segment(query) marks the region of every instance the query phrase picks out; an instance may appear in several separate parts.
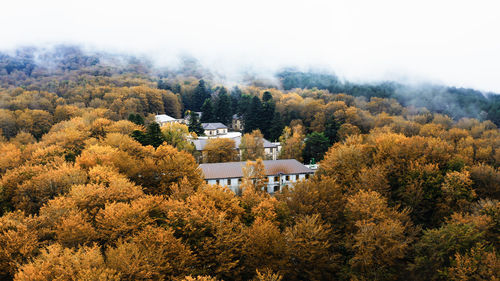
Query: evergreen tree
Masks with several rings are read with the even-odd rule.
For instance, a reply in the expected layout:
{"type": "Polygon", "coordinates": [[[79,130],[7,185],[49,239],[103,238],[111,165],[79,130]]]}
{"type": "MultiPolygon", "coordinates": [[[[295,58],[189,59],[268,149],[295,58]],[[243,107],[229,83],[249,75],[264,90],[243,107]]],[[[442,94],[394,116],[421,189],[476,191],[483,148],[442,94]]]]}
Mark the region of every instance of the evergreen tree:
{"type": "Polygon", "coordinates": [[[206,123],[215,122],[216,120],[215,112],[214,111],[214,107],[211,99],[209,98],[207,99],[206,99],[201,108],[202,115],[201,116],[201,121],[202,123],[206,123]]]}
{"type": "Polygon", "coordinates": [[[148,127],[146,133],[145,138],[147,145],[151,145],[156,148],[157,147],[161,145],[165,140],[164,136],[161,131],[159,124],[155,122],[152,122],[148,127]]]}
{"type": "Polygon", "coordinates": [[[238,105],[237,111],[240,116],[246,116],[250,110],[251,103],[252,101],[252,97],[248,95],[242,95],[239,100],[238,105]]]}
{"type": "Polygon", "coordinates": [[[279,112],[275,112],[271,123],[271,127],[269,130],[269,139],[275,141],[277,141],[279,138],[285,126],[282,120],[281,115],[279,112]]]}
{"type": "Polygon", "coordinates": [[[134,130],[131,135],[137,142],[141,143],[141,145],[147,145],[146,138],[146,137],[145,133],[139,130],[134,130]]]}
{"type": "Polygon", "coordinates": [[[337,131],[339,130],[340,126],[340,124],[333,118],[335,117],[332,117],[328,119],[325,124],[325,130],[324,134],[329,140],[331,145],[332,144],[338,141],[337,131]]]}
{"type": "Polygon", "coordinates": [[[268,102],[272,100],[272,96],[270,92],[269,91],[265,91],[263,94],[262,101],[264,102],[268,102]]]}
{"type": "Polygon", "coordinates": [[[211,96],[209,91],[206,87],[204,80],[200,80],[198,85],[195,89],[193,94],[192,109],[192,110],[196,111],[200,111],[203,104],[206,100],[207,99],[211,96]]]}
{"type": "Polygon", "coordinates": [[[262,110],[260,116],[261,121],[260,128],[265,138],[269,138],[272,136],[271,131],[271,129],[273,125],[273,121],[275,113],[275,104],[272,98],[272,95],[267,91],[265,91],[263,97],[262,110]]]}
{"type": "Polygon", "coordinates": [[[324,154],[325,154],[329,147],[329,139],[325,136],[323,132],[319,133],[320,132],[313,132],[307,136],[305,141],[304,158],[305,163],[309,163],[312,158],[317,162],[323,159],[324,154]]]}
{"type": "Polygon", "coordinates": [[[244,131],[247,132],[251,132],[254,130],[260,129],[262,125],[263,121],[262,114],[262,104],[260,99],[256,96],[254,96],[251,101],[251,103],[247,113],[244,116],[244,131]]]}
{"type": "Polygon", "coordinates": [[[135,114],[131,113],[128,118],[128,120],[138,125],[144,125],[144,121],[143,117],[139,114],[135,114]]]}
{"type": "Polygon", "coordinates": [[[219,94],[215,105],[215,109],[214,113],[216,121],[220,122],[226,125],[230,124],[232,119],[231,105],[231,101],[229,97],[226,92],[225,88],[221,88],[223,89],[219,94]]]}
{"type": "Polygon", "coordinates": [[[203,135],[204,133],[204,131],[201,123],[198,118],[198,114],[195,112],[194,111],[190,111],[189,115],[190,117],[188,127],[190,132],[193,132],[197,134],[198,135],[203,135]]]}

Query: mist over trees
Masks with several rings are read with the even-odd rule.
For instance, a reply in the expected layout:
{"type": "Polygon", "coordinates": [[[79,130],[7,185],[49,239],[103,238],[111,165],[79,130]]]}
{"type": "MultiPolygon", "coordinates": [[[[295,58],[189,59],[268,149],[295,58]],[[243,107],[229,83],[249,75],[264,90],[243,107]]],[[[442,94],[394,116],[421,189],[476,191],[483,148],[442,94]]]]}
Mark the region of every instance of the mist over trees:
{"type": "MultiPolygon", "coordinates": [[[[497,97],[470,90],[432,86],[417,89],[395,83],[357,84],[341,81],[332,75],[287,70],[279,74],[281,85],[270,87],[258,80],[230,88],[219,84],[193,60],[186,59],[179,69],[157,69],[144,59],[99,53],[90,54],[71,46],[61,46],[49,51],[26,48],[0,57],[0,280],[431,280],[496,280],[500,275],[500,133],[496,124],[497,97]],[[239,147],[243,160],[248,160],[238,196],[226,187],[206,184],[198,166],[195,148],[189,140],[203,133],[197,113],[207,111],[210,103],[211,121],[227,124],[235,114],[243,119],[245,130],[239,147]],[[262,190],[265,185],[263,137],[282,144],[281,158],[321,161],[315,175],[272,195],[262,190]],[[168,114],[175,118],[190,117],[188,124],[170,124],[160,127],[154,120],[155,114],[168,114]]],[[[234,161],[237,157],[233,140],[211,139],[203,157],[208,162],[234,161]]]]}

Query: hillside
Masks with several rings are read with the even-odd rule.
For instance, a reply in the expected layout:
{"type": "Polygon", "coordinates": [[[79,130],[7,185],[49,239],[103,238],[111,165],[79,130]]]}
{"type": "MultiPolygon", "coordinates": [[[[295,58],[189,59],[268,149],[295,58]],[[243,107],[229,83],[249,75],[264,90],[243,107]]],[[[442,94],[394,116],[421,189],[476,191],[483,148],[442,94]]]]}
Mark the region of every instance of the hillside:
{"type": "MultiPolygon", "coordinates": [[[[48,50],[25,48],[10,54],[0,53],[0,254],[0,280],[412,280],[496,280],[500,275],[500,130],[500,100],[492,93],[434,85],[418,87],[393,82],[358,84],[340,80],[333,74],[311,73],[288,69],[276,74],[279,86],[256,78],[229,88],[216,82],[215,75],[192,59],[186,59],[180,67],[160,68],[144,58],[86,51],[74,46],[61,46],[48,50]],[[222,186],[206,184],[198,166],[199,155],[189,140],[201,133],[192,121],[160,127],[154,120],[156,114],[166,114],[175,118],[194,116],[191,112],[202,112],[201,121],[230,124],[234,115],[240,116],[244,124],[242,140],[247,166],[240,196],[222,186]],[[263,191],[262,138],[282,143],[280,158],[308,163],[311,159],[322,160],[314,176],[272,195],[263,191]]],[[[234,161],[236,156],[232,151],[233,143],[213,143],[204,160],[210,162],[234,161]]]]}

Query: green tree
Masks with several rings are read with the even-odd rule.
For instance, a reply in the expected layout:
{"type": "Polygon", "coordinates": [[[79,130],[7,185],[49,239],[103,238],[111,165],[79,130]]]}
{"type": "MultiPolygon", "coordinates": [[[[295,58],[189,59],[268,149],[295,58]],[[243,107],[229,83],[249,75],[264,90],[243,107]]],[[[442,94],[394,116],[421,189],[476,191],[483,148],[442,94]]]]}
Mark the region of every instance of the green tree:
{"type": "Polygon", "coordinates": [[[215,122],[217,117],[216,117],[212,100],[210,99],[212,98],[209,98],[205,100],[201,108],[202,115],[201,116],[201,121],[202,123],[206,123],[215,122]]]}
{"type": "Polygon", "coordinates": [[[189,120],[188,128],[190,132],[193,132],[197,134],[198,135],[203,135],[204,133],[204,131],[201,123],[199,119],[198,120],[198,115],[196,112],[192,111],[190,111],[189,116],[190,117],[189,120]]]}
{"type": "Polygon", "coordinates": [[[231,103],[231,101],[229,97],[225,88],[222,88],[219,94],[215,104],[215,112],[214,110],[215,116],[215,120],[226,125],[230,124],[232,120],[231,103]]]}
{"type": "Polygon", "coordinates": [[[248,111],[244,116],[244,130],[246,133],[251,132],[260,128],[262,124],[262,104],[260,99],[256,96],[254,96],[251,101],[248,111]]]}
{"type": "Polygon", "coordinates": [[[312,158],[314,158],[316,162],[322,160],[324,155],[329,147],[329,139],[325,136],[323,132],[320,133],[316,132],[307,135],[305,142],[304,157],[305,163],[309,163],[312,158]]]}
{"type": "Polygon", "coordinates": [[[275,115],[275,104],[273,100],[272,95],[267,91],[265,91],[263,97],[263,101],[260,116],[261,121],[260,128],[265,138],[270,138],[272,135],[273,123],[275,115]]]}
{"type": "Polygon", "coordinates": [[[165,138],[161,131],[159,124],[155,122],[152,122],[148,127],[146,133],[145,138],[147,145],[151,145],[156,148],[157,147],[161,145],[165,140],[165,138]]]}
{"type": "Polygon", "coordinates": [[[210,93],[206,86],[205,81],[201,79],[198,85],[195,89],[193,95],[193,106],[192,110],[196,111],[200,111],[202,106],[206,99],[210,98],[210,93]]]}
{"type": "Polygon", "coordinates": [[[138,125],[142,125],[146,124],[144,122],[144,118],[139,114],[135,114],[131,113],[128,118],[128,120],[138,125]]]}

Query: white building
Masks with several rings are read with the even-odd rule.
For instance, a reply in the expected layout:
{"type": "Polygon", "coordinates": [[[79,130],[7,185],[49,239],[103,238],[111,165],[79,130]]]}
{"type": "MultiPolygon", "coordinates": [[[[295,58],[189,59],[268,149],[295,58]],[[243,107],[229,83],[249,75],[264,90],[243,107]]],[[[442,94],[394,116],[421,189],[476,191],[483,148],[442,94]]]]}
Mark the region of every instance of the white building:
{"type": "Polygon", "coordinates": [[[202,126],[204,130],[204,134],[209,137],[213,136],[224,135],[228,133],[228,127],[221,123],[217,123],[202,123],[202,126]]]}
{"type": "MultiPolygon", "coordinates": [[[[296,160],[294,159],[286,159],[282,160],[267,160],[263,161],[265,168],[265,174],[267,178],[267,192],[272,193],[280,191],[285,186],[290,186],[300,180],[309,178],[314,172],[296,160]]],[[[236,193],[239,193],[243,175],[243,168],[246,167],[246,162],[229,162],[225,163],[214,163],[200,164],[200,168],[203,172],[206,183],[211,184],[218,184],[222,186],[226,186],[236,193]]]]}
{"type": "MultiPolygon", "coordinates": [[[[266,159],[275,160],[277,159],[279,154],[278,145],[272,143],[265,139],[263,139],[264,155],[266,159]]],[[[219,137],[229,138],[235,141],[235,148],[238,154],[241,158],[241,152],[239,148],[241,141],[241,137],[242,139],[241,133],[237,132],[230,132],[225,135],[217,135],[214,137],[221,138],[219,137]]],[[[207,143],[208,139],[207,137],[200,137],[197,139],[192,139],[191,142],[195,145],[195,149],[201,153],[204,149],[207,143]]]]}
{"type": "Polygon", "coordinates": [[[162,115],[156,115],[155,117],[155,121],[161,126],[163,126],[168,123],[184,123],[184,119],[176,119],[172,117],[165,114],[160,114],[162,115]]]}

